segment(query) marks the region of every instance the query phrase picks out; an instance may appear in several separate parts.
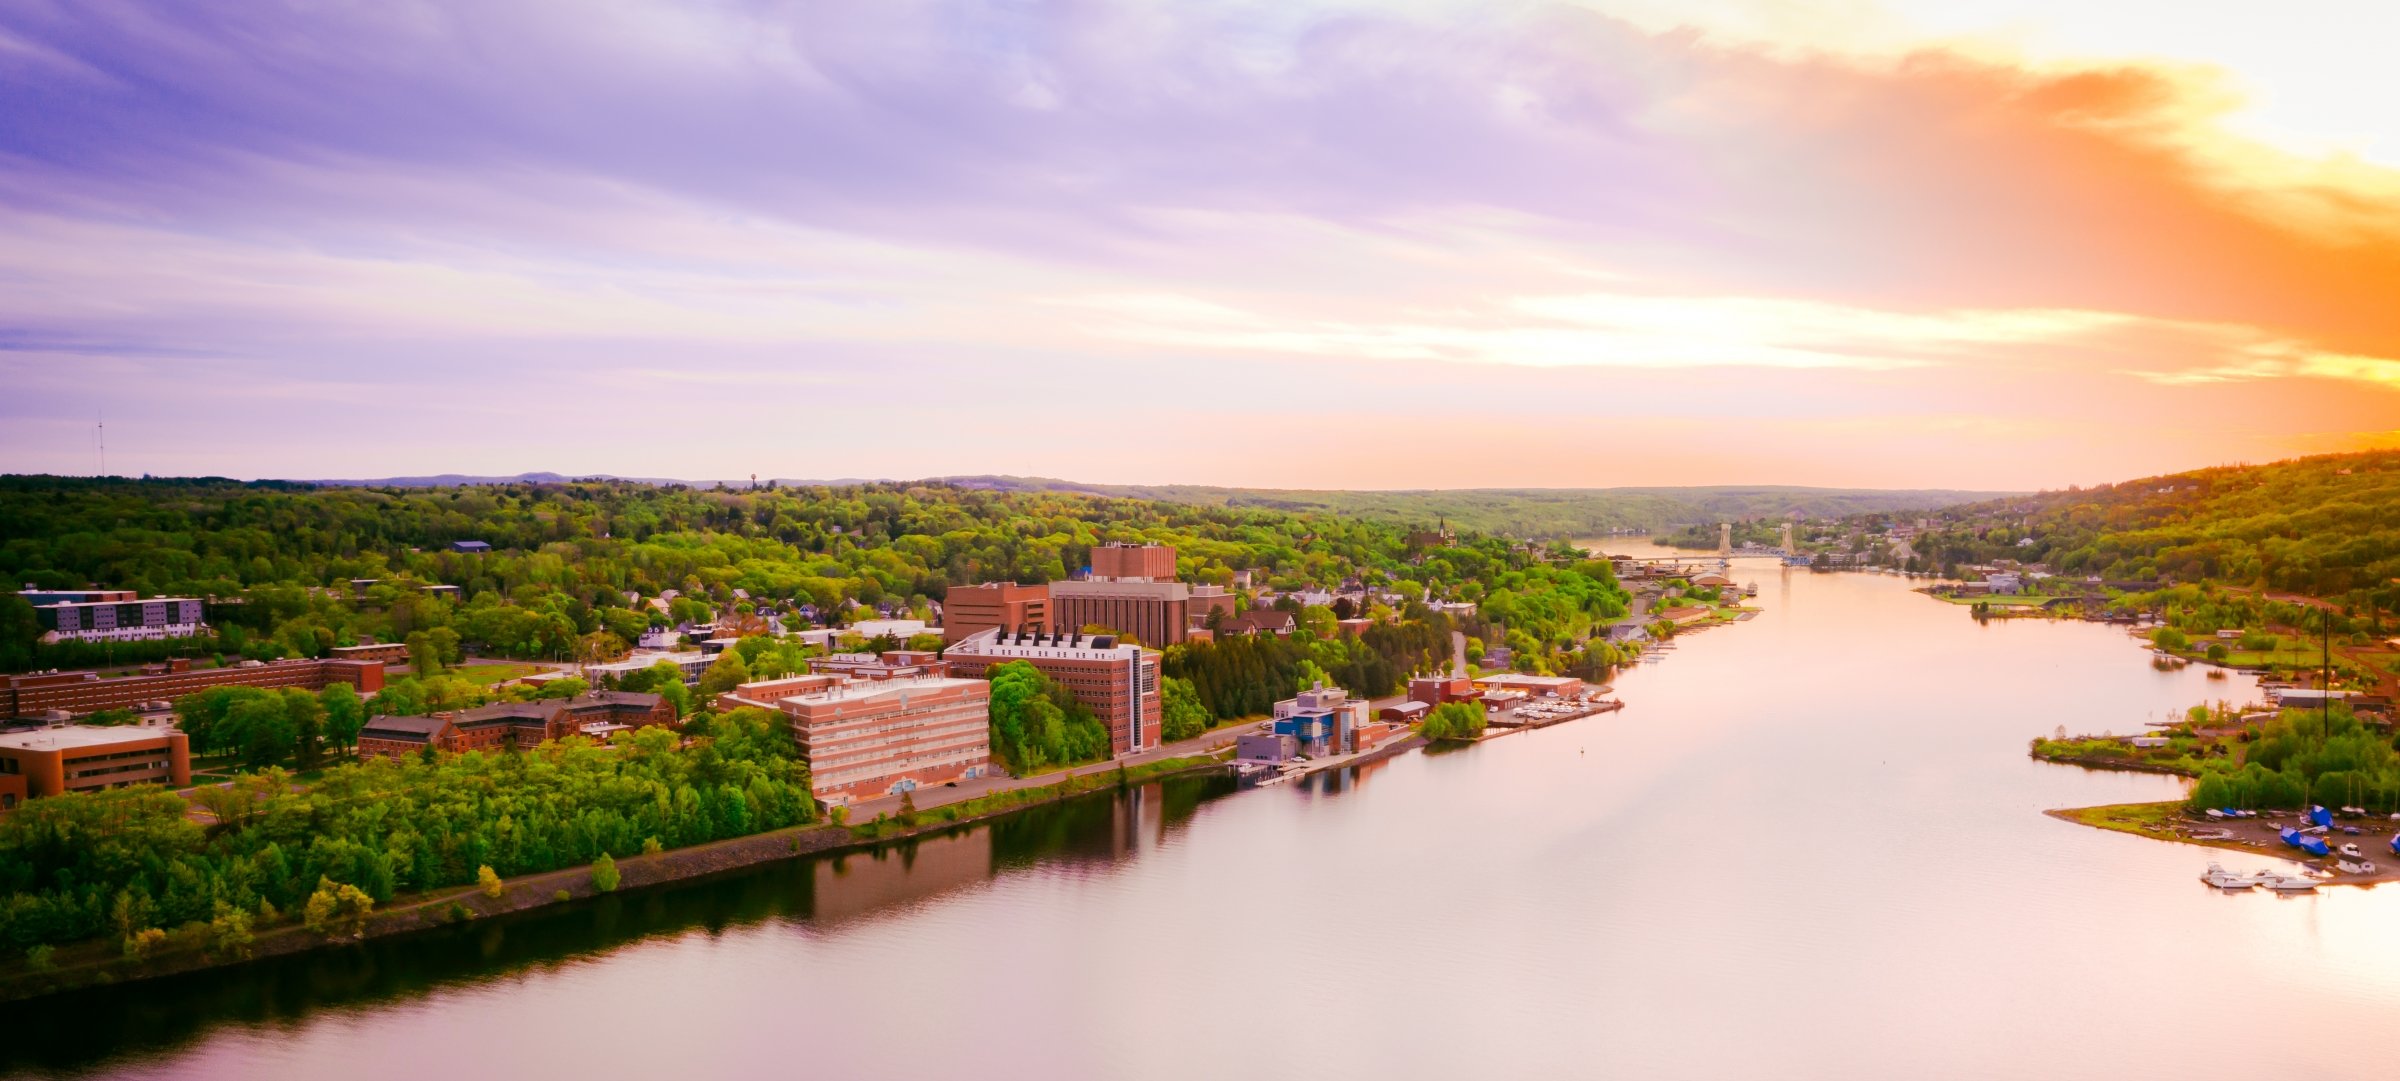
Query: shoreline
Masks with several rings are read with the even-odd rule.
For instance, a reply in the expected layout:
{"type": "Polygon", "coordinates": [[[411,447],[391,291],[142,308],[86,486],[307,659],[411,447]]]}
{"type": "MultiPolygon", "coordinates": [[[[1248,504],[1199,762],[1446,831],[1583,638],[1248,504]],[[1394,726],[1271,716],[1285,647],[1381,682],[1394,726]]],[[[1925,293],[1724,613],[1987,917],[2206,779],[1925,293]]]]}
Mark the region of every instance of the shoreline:
{"type": "MultiPolygon", "coordinates": [[[[309,930],[295,918],[258,932],[246,954],[231,957],[202,949],[180,950],[129,963],[106,948],[106,940],[73,944],[83,959],[37,973],[18,960],[0,982],[0,1002],[22,1002],[94,987],[146,981],[237,966],[368,940],[402,937],[483,919],[512,916],[600,897],[587,865],[511,877],[498,898],[488,897],[472,884],[403,897],[372,914],[360,936],[333,938],[309,930]]],[[[619,895],[705,879],[779,861],[855,851],[975,826],[1023,811],[1105,791],[1229,768],[1229,761],[1208,755],[1151,762],[1141,767],[1069,775],[1053,783],[990,793],[977,799],[1003,799],[999,805],[945,818],[943,805],[920,811],[915,825],[820,822],[618,859],[619,895]]]]}
{"type": "MultiPolygon", "coordinates": [[[[2330,872],[2316,881],[2318,886],[2354,886],[2371,888],[2386,882],[2400,881],[2400,858],[2377,859],[2377,853],[2370,851],[2362,858],[2377,863],[2373,874],[2343,874],[2332,872],[2332,863],[2340,857],[2308,857],[2281,845],[2273,831],[2281,824],[2275,819],[2290,812],[2262,812],[2258,818],[2223,822],[2192,816],[2181,800],[2146,803],[2117,804],[2044,810],[2043,814],[2058,820],[2108,832],[2127,834],[2164,842],[2228,850],[2303,866],[2314,872],[2330,872]],[[2204,835],[2186,829],[2211,831],[2204,835]],[[2252,835],[2244,836],[2245,826],[2252,835]]],[[[2355,842],[2366,852],[2369,841],[2382,842],[2380,834],[2364,833],[2355,842]]]]}

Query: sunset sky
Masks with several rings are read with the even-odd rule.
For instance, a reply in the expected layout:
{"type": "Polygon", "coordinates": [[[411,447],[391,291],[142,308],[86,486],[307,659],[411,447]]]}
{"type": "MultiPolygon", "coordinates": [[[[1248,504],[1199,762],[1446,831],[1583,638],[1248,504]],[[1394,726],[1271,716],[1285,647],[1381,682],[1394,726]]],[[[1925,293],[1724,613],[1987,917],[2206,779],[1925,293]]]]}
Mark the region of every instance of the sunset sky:
{"type": "Polygon", "coordinates": [[[110,472],[319,478],[532,470],[670,477],[891,477],[1004,472],[1100,481],[1362,488],[1736,483],[2041,488],[2400,441],[2400,3],[2344,0],[2275,5],[2119,0],[1476,3],[318,0],[225,3],[10,0],[0,4],[0,471],[92,473],[103,415],[110,472]]]}

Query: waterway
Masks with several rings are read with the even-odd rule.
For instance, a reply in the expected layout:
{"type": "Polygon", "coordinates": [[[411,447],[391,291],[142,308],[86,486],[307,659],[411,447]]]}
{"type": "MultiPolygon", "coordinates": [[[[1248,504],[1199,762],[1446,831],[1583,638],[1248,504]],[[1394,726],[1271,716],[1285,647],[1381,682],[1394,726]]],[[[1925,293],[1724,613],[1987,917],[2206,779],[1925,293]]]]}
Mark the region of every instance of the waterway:
{"type": "Polygon", "coordinates": [[[12,1007],[0,1045],[0,1075],[369,1080],[502,1077],[1450,1078],[1512,1076],[1863,1078],[2390,1077],[2389,1024],[2400,1004],[2400,889],[2338,890],[2311,897],[2218,896],[2194,879],[2211,858],[2241,867],[2269,861],[2089,830],[2042,816],[2051,807],[2174,797],[2180,781],[2031,762],[2025,740],[2054,729],[2127,731],[2205,698],[2250,698],[2248,682],[2155,671],[2123,631],[2095,624],[1975,620],[1886,576],[1808,573],[1745,560],[1732,576],[1760,584],[1759,618],[1697,634],[1619,680],[1623,712],[1268,790],[1232,792],[1219,780],[1186,780],[1087,799],[884,853],[802,861],[514,921],[12,1007]]]}

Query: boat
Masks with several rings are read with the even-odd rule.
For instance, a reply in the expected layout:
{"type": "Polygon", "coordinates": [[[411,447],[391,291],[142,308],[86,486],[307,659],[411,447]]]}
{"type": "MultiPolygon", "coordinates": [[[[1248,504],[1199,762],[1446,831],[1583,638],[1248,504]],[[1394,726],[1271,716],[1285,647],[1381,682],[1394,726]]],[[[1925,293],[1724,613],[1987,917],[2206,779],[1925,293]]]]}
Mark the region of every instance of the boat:
{"type": "Polygon", "coordinates": [[[2217,809],[2211,808],[2205,810],[2203,814],[2212,819],[2224,819],[2228,817],[2225,813],[2217,809]]]}
{"type": "Polygon", "coordinates": [[[2282,893],[2312,892],[2317,886],[2315,881],[2304,877],[2292,875],[2279,875],[2268,873],[2261,875],[2259,884],[2269,889],[2282,893]]]}
{"type": "Polygon", "coordinates": [[[2337,849],[2341,855],[2350,859],[2358,859],[2363,858],[2363,854],[2356,844],[2345,843],[2337,849]]]}
{"type": "Polygon", "coordinates": [[[2330,853],[2326,841],[2290,827],[2285,827],[2278,832],[2279,839],[2289,846],[2316,856],[2323,856],[2330,853]]]}
{"type": "Polygon", "coordinates": [[[2392,853],[2396,856],[2400,856],[2400,832],[2395,834],[2389,843],[2389,847],[2392,853]]]}
{"type": "Polygon", "coordinates": [[[2211,862],[2200,877],[2203,882],[2213,887],[2226,890],[2248,890],[2258,883],[2251,876],[2232,873],[2225,870],[2217,863],[2211,862]]]}

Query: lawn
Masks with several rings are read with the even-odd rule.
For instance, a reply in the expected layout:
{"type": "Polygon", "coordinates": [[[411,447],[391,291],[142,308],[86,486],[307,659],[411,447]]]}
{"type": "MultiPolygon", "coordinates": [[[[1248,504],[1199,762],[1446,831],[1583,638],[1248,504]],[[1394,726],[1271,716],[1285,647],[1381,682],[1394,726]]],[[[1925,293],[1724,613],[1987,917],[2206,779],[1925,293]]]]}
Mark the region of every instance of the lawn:
{"type": "Polygon", "coordinates": [[[484,687],[534,674],[543,670],[541,666],[523,663],[483,663],[445,669],[443,674],[457,677],[484,687]]]}

